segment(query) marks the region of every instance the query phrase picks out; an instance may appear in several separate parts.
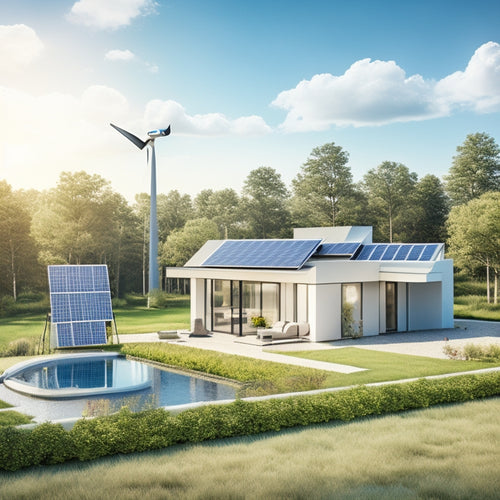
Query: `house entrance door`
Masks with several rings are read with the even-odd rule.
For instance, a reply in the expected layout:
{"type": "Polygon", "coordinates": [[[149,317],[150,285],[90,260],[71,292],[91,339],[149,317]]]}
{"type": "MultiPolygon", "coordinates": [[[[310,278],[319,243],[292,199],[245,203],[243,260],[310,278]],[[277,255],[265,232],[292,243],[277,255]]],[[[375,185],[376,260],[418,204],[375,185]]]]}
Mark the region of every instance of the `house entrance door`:
{"type": "Polygon", "coordinates": [[[397,283],[393,282],[386,282],[386,331],[397,331],[397,283]]]}

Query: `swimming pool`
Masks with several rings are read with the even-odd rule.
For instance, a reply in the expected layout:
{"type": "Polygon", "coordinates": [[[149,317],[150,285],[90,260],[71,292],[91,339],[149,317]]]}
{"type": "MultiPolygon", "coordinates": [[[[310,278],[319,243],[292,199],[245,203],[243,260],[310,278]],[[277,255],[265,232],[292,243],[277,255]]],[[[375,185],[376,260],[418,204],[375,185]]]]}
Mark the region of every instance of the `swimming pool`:
{"type": "Polygon", "coordinates": [[[206,401],[234,400],[236,393],[236,386],[221,381],[168,370],[137,361],[128,359],[117,353],[81,353],[68,355],[59,355],[32,360],[15,365],[4,372],[0,379],[0,399],[35,417],[35,421],[54,420],[106,414],[118,410],[123,406],[127,406],[136,412],[146,408],[169,407],[206,401]]]}

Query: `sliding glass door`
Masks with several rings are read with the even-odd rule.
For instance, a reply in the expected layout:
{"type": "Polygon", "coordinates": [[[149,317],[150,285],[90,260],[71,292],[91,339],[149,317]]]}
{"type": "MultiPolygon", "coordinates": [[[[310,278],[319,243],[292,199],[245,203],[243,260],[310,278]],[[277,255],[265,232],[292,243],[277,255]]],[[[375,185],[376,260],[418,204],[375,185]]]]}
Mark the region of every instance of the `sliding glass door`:
{"type": "Polygon", "coordinates": [[[212,311],[212,331],[242,335],[256,332],[257,328],[253,326],[252,317],[263,316],[270,325],[279,320],[280,314],[280,285],[276,283],[267,283],[230,280],[206,280],[206,295],[207,319],[212,311]],[[209,294],[212,300],[212,305],[210,309],[209,294]]]}

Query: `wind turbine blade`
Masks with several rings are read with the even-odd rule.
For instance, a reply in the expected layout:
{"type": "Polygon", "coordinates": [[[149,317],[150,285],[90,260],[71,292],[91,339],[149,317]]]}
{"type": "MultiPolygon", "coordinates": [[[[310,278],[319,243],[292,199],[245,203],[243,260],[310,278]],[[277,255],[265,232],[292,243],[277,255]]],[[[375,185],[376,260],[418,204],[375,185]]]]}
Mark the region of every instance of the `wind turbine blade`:
{"type": "Polygon", "coordinates": [[[171,133],[171,129],[170,124],[166,129],[162,130],[162,136],[167,136],[171,133]]]}
{"type": "Polygon", "coordinates": [[[110,124],[111,126],[123,135],[128,139],[141,150],[146,146],[149,141],[145,142],[129,132],[111,123],[110,124]]]}

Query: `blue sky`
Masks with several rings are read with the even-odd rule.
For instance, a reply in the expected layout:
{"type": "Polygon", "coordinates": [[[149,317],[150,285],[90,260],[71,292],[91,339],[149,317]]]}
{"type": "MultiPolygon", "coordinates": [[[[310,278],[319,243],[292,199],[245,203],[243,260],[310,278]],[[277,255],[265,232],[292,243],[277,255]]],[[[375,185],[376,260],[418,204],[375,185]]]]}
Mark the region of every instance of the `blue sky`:
{"type": "Polygon", "coordinates": [[[500,142],[500,3],[496,1],[312,1],[252,0],[43,0],[19,0],[0,4],[0,177],[16,188],[48,189],[55,186],[61,170],[85,170],[110,180],[113,188],[132,201],[134,194],[150,189],[145,156],[109,126],[110,121],[144,138],[147,130],[172,124],[172,135],[157,142],[158,184],[160,193],[175,189],[193,195],[205,188],[233,187],[239,191],[249,171],[260,166],[273,166],[289,185],[314,147],[333,141],[350,153],[350,166],[356,181],[383,161],[398,161],[419,174],[446,175],[457,148],[469,133],[486,132],[500,142]]]}

